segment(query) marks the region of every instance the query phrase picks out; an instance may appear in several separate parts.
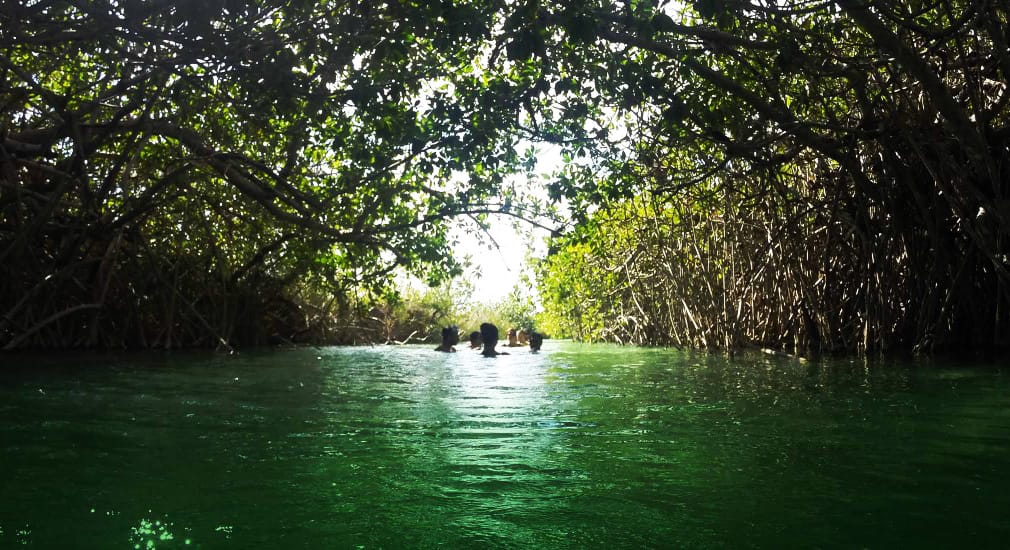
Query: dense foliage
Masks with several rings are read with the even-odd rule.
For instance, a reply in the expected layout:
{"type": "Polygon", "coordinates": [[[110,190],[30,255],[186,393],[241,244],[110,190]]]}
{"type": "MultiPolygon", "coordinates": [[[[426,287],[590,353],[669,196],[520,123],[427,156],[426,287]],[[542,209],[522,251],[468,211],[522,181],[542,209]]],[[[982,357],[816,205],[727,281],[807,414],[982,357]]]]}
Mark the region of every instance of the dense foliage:
{"type": "Polygon", "coordinates": [[[715,346],[759,345],[815,350],[991,348],[1010,341],[1008,235],[1010,25],[1006,3],[993,0],[840,1],[700,0],[684,4],[649,0],[536,0],[165,2],[108,0],[88,3],[24,2],[0,12],[0,346],[158,346],[227,344],[327,335],[352,342],[355,319],[366,318],[394,269],[401,266],[436,283],[458,273],[444,219],[494,213],[533,218],[543,212],[506,185],[508,174],[532,170],[533,159],[519,144],[550,142],[564,147],[567,164],[546,189],[551,199],[570,209],[575,226],[558,234],[542,274],[547,324],[583,338],[715,346]]]}
{"type": "Polygon", "coordinates": [[[361,318],[354,324],[353,339],[350,343],[392,343],[399,344],[423,342],[440,343],[442,328],[455,325],[459,331],[460,343],[457,347],[461,349],[467,346],[470,332],[477,331],[482,323],[489,322],[499,327],[503,340],[509,329],[532,331],[538,328],[534,318],[535,312],[532,299],[522,285],[516,285],[509,294],[499,300],[490,302],[473,300],[472,287],[462,280],[456,280],[451,284],[444,284],[437,287],[421,289],[411,286],[388,293],[375,301],[367,317],[361,318]]]}
{"type": "Polygon", "coordinates": [[[545,66],[583,69],[576,79],[605,96],[605,108],[626,114],[628,157],[593,184],[561,189],[577,197],[589,190],[604,206],[563,242],[545,270],[544,289],[549,316],[577,336],[636,342],[721,346],[758,345],[800,350],[989,349],[1010,343],[1007,240],[1010,173],[1008,14],[1006,3],[943,1],[755,2],[698,0],[680,12],[672,5],[658,13],[645,2],[630,2],[619,11],[603,6],[585,7],[584,17],[593,22],[591,47],[547,46],[549,53],[566,52],[545,66]]]}
{"type": "Polygon", "coordinates": [[[0,294],[0,347],[231,345],[289,339],[313,333],[337,316],[351,321],[369,312],[368,288],[380,295],[398,266],[436,283],[458,272],[443,219],[471,215],[478,223],[491,211],[522,216],[499,183],[510,169],[523,167],[510,127],[512,97],[494,92],[474,59],[482,56],[494,1],[462,6],[426,2],[370,3],[278,1],[236,2],[111,0],[107,1],[5,3],[0,18],[0,294]],[[304,311],[304,303],[315,303],[320,311],[304,311]]]}

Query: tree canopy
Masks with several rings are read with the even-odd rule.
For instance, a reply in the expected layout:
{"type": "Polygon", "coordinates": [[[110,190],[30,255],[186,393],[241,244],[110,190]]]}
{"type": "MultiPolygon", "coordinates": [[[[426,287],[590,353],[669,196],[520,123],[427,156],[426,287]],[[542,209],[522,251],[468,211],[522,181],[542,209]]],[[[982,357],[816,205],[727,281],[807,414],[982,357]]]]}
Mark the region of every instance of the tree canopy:
{"type": "Polygon", "coordinates": [[[549,275],[588,261],[596,268],[576,268],[598,283],[586,295],[572,292],[578,285],[547,282],[546,294],[559,315],[575,322],[571,307],[602,312],[602,334],[622,341],[729,346],[755,344],[784,348],[850,350],[989,348],[1004,346],[1007,338],[1008,95],[1007,6],[996,2],[741,2],[702,0],[683,6],[642,2],[572,6],[540,17],[566,31],[546,35],[567,42],[547,44],[548,68],[581,69],[575,80],[591,86],[581,97],[602,97],[588,111],[626,113],[627,144],[603,172],[576,169],[562,192],[614,207],[591,216],[572,239],[571,252],[586,241],[596,250],[554,258],[549,275]]]}
{"type": "MultiPolygon", "coordinates": [[[[101,334],[93,331],[83,343],[78,330],[55,322],[82,309],[94,310],[88,325],[108,329],[129,316],[173,316],[176,309],[228,340],[242,316],[240,304],[216,304],[217,320],[199,303],[243,292],[258,294],[313,275],[340,288],[379,286],[398,265],[437,282],[458,272],[443,220],[451,216],[479,216],[502,211],[521,216],[499,189],[503,176],[520,164],[514,136],[509,136],[510,98],[489,85],[478,63],[489,30],[483,16],[498,4],[310,2],[199,2],[18,2],[0,14],[0,91],[3,95],[3,186],[0,191],[4,308],[0,342],[14,348],[45,327],[68,333],[61,345],[100,344],[101,334]],[[182,306],[143,304],[147,299],[188,302],[182,306]]],[[[172,320],[160,337],[171,339],[172,320]]]]}
{"type": "Polygon", "coordinates": [[[545,206],[510,190],[508,176],[532,171],[531,143],[558,143],[568,162],[548,183],[547,197],[571,210],[574,225],[560,232],[543,280],[574,279],[545,293],[556,315],[575,315],[573,296],[602,317],[574,320],[627,342],[786,346],[790,341],[833,350],[989,346],[1007,341],[1008,89],[1010,27],[1004,3],[991,1],[786,1],[700,0],[685,4],[650,0],[541,2],[532,0],[345,2],[117,1],[8,3],[0,16],[0,155],[0,346],[200,345],[236,342],[291,308],[268,305],[328,289],[348,309],[357,290],[382,284],[397,265],[438,282],[459,272],[444,220],[496,213],[535,219],[545,206]],[[644,229],[614,241],[613,224],[642,229],[661,220],[666,228],[647,244],[644,229]],[[651,312],[640,304],[643,288],[656,293],[651,312]],[[583,296],[571,290],[597,279],[583,296]],[[592,279],[589,264],[609,275],[592,279]]]}

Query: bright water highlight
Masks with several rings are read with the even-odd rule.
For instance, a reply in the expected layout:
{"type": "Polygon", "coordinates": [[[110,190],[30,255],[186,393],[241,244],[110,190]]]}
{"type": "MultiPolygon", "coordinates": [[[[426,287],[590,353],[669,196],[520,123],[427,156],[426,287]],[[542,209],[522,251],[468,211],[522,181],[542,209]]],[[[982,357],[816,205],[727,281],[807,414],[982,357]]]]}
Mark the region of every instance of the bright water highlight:
{"type": "Polygon", "coordinates": [[[762,356],[735,359],[667,350],[590,346],[548,341],[539,355],[522,348],[492,360],[468,350],[443,355],[424,347],[329,348],[247,353],[234,357],[199,354],[92,356],[6,356],[0,365],[0,547],[73,548],[806,548],[998,548],[1010,537],[1010,376],[995,364],[802,362],[762,356]]]}

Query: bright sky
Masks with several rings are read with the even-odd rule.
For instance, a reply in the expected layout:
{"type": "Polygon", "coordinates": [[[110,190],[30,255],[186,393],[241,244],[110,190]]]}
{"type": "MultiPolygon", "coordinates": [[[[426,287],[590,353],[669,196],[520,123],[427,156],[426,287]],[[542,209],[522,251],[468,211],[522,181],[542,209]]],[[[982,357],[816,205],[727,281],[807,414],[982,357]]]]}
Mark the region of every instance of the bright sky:
{"type": "MultiPolygon", "coordinates": [[[[484,236],[483,241],[476,235],[468,234],[460,228],[458,235],[461,246],[456,251],[460,258],[470,255],[473,273],[466,274],[474,288],[473,296],[476,301],[486,303],[497,302],[511,292],[526,267],[526,259],[529,252],[538,258],[545,258],[547,250],[547,231],[526,226],[523,232],[516,230],[513,217],[497,216],[489,220],[489,235],[497,243],[498,249],[484,236]]],[[[537,174],[547,174],[556,170],[561,163],[560,152],[556,146],[544,145],[538,157],[537,174]]],[[[529,183],[532,193],[546,193],[546,178],[542,181],[529,183]]]]}
{"type": "MultiPolygon", "coordinates": [[[[547,238],[550,232],[519,221],[520,227],[516,227],[517,219],[507,215],[489,216],[487,233],[480,232],[472,220],[459,220],[451,230],[450,237],[460,244],[452,251],[458,260],[470,263],[462,276],[472,287],[471,301],[475,303],[493,304],[500,301],[513,290],[527,267],[527,255],[543,259],[547,254],[547,238]]],[[[538,180],[525,182],[518,186],[528,188],[526,192],[546,195],[547,179],[545,175],[554,171],[562,163],[558,147],[548,146],[540,153],[536,173],[541,175],[538,180]]],[[[422,290],[425,286],[418,278],[406,277],[398,282],[422,290]]],[[[536,297],[536,289],[531,286],[529,294],[536,297]]]]}
{"type": "Polygon", "coordinates": [[[477,302],[491,303],[499,301],[513,289],[526,265],[525,261],[528,251],[532,246],[534,256],[541,258],[546,256],[545,233],[539,229],[532,238],[520,234],[513,226],[511,218],[497,217],[490,221],[490,235],[498,245],[497,250],[491,242],[481,243],[476,235],[465,234],[461,232],[460,237],[461,247],[456,251],[460,257],[470,255],[472,266],[466,276],[474,288],[473,297],[477,302]]]}

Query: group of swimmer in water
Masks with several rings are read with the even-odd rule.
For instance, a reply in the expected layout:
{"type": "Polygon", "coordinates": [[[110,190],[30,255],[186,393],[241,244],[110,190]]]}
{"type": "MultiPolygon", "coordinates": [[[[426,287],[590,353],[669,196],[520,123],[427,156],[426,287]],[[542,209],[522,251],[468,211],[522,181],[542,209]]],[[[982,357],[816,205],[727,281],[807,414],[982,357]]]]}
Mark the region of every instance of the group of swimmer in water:
{"type": "MultiPolygon", "coordinates": [[[[470,349],[481,349],[481,354],[486,357],[494,357],[498,355],[508,355],[508,352],[500,352],[495,350],[499,337],[499,329],[493,323],[481,323],[479,331],[472,331],[469,337],[470,349]]],[[[508,347],[516,347],[529,345],[531,351],[536,352],[540,350],[544,336],[534,331],[517,330],[513,328],[508,331],[508,347]]],[[[442,352],[456,352],[455,346],[459,341],[458,327],[454,326],[442,328],[442,343],[434,350],[442,352]]]]}

